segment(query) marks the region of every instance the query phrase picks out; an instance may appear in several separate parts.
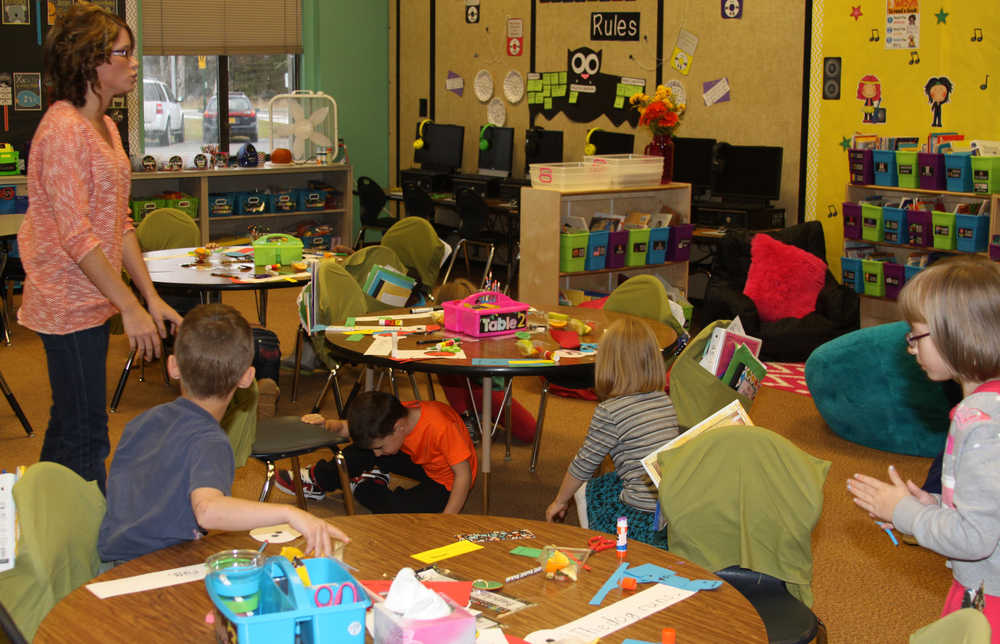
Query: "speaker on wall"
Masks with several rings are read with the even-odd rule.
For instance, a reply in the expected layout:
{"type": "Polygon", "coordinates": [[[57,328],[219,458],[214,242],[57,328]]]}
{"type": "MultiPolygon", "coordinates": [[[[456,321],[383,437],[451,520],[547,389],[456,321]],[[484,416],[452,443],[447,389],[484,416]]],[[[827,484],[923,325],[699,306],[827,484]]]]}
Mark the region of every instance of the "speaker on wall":
{"type": "Polygon", "coordinates": [[[824,100],[839,100],[841,92],[841,57],[825,57],[823,63],[823,91],[822,96],[824,100]]]}

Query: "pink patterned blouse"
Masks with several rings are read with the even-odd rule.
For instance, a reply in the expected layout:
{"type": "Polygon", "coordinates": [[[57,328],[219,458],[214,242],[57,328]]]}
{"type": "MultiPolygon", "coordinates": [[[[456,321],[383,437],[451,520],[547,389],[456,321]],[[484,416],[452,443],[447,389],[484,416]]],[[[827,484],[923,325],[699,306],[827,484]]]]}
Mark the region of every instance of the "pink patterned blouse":
{"type": "Polygon", "coordinates": [[[50,106],[40,122],[31,144],[28,174],[29,207],[17,237],[26,279],[18,319],[21,324],[40,333],[58,335],[84,330],[103,323],[117,311],[78,266],[78,262],[99,245],[115,272],[121,271],[124,235],[134,229],[128,215],[131,169],[115,124],[108,116],[103,117],[114,146],[109,146],[93,126],[68,101],[58,101],[50,106]]]}

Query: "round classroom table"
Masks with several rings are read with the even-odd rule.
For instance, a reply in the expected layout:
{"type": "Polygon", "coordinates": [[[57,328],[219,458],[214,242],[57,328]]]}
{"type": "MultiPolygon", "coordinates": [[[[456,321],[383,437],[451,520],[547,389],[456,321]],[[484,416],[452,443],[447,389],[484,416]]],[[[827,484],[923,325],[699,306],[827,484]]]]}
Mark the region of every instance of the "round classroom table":
{"type": "MultiPolygon", "coordinates": [[[[483,392],[480,410],[482,427],[492,427],[492,377],[539,376],[550,378],[592,379],[595,353],[588,353],[554,362],[525,359],[516,345],[517,338],[513,334],[480,338],[474,338],[443,329],[429,335],[402,335],[397,342],[400,350],[427,349],[428,344],[418,344],[433,339],[460,338],[465,359],[446,358],[413,360],[401,362],[390,357],[364,354],[373,341],[370,334],[359,339],[336,328],[345,326],[347,320],[340,320],[326,330],[326,338],[335,358],[341,361],[413,372],[452,374],[481,379],[483,392]]],[[[527,314],[527,325],[545,327],[546,312],[559,312],[586,322],[593,330],[580,338],[582,342],[595,343],[614,319],[634,317],[624,313],[583,307],[551,306],[536,306],[527,314]]],[[[483,430],[479,460],[483,485],[483,512],[489,513],[489,476],[491,469],[491,432],[483,430]]],[[[672,347],[677,339],[676,332],[666,324],[637,317],[651,327],[662,349],[672,347]]],[[[550,336],[547,327],[531,334],[531,341],[543,351],[560,349],[559,344],[550,336]]],[[[409,314],[409,309],[393,309],[376,314],[355,318],[355,326],[377,325],[375,318],[409,314]]],[[[405,326],[436,324],[434,319],[429,315],[402,319],[405,326]]],[[[536,447],[541,434],[535,437],[536,447]]],[[[384,331],[388,327],[376,327],[384,331]]]]}
{"type": "MultiPolygon", "coordinates": [[[[587,548],[588,539],[601,533],[567,525],[517,518],[468,515],[431,515],[392,514],[337,517],[332,521],[351,538],[342,555],[357,580],[392,579],[401,567],[421,568],[423,564],[410,555],[455,542],[458,534],[529,530],[535,538],[480,543],[484,548],[439,561],[435,566],[453,578],[500,580],[536,565],[535,560],[508,553],[515,546],[538,548],[551,545],[567,548],[587,548]]],[[[213,606],[202,580],[100,600],[82,585],[60,601],[42,622],[34,642],[214,642],[214,627],[205,621],[213,606]]],[[[738,642],[744,644],[767,643],[766,629],[753,607],[735,588],[725,583],[713,590],[703,590],[601,638],[605,642],[619,642],[626,638],[659,642],[663,627],[672,627],[683,644],[738,642]]],[[[581,572],[577,582],[549,580],[539,573],[508,584],[499,592],[533,605],[503,616],[488,612],[483,613],[501,623],[507,635],[523,638],[536,631],[558,627],[634,595],[614,587],[597,608],[588,603],[620,564],[613,549],[592,554],[586,563],[592,570],[581,572]]],[[[152,553],[112,569],[93,581],[105,581],[197,564],[219,550],[260,546],[245,532],[219,533],[152,553]]],[[[663,550],[639,542],[629,542],[627,560],[631,567],[651,563],[690,579],[717,579],[714,575],[663,550]]],[[[278,555],[283,544],[268,544],[264,553],[278,555]]],[[[640,584],[635,593],[645,592],[652,584],[640,584]]]]}

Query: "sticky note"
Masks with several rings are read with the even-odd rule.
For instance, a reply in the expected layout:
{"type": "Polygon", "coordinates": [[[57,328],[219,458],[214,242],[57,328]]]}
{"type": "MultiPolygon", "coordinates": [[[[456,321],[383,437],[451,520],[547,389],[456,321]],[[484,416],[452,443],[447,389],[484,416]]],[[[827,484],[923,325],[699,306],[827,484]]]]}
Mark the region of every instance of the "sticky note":
{"type": "Polygon", "coordinates": [[[356,322],[354,317],[348,317],[345,322],[345,326],[355,326],[356,322]]]}
{"type": "Polygon", "coordinates": [[[353,342],[357,342],[364,338],[364,334],[356,333],[345,338],[346,341],[353,342]]]}
{"type": "Polygon", "coordinates": [[[615,99],[614,103],[614,107],[619,109],[623,107],[624,105],[625,97],[623,96],[617,96],[615,99]]]}
{"type": "Polygon", "coordinates": [[[532,558],[538,558],[542,553],[542,549],[534,548],[523,546],[518,546],[510,550],[510,554],[532,558]]]}
{"type": "Polygon", "coordinates": [[[568,102],[572,104],[578,103],[577,102],[578,96],[578,92],[572,90],[569,94],[568,98],[568,102]]]}
{"type": "Polygon", "coordinates": [[[557,73],[553,72],[544,72],[543,74],[542,81],[544,85],[550,85],[557,81],[558,77],[557,73]]]}
{"type": "Polygon", "coordinates": [[[454,543],[450,544],[411,555],[411,557],[416,559],[424,563],[429,564],[445,559],[477,550],[482,549],[483,546],[464,540],[461,540],[454,543]]]}
{"type": "Polygon", "coordinates": [[[551,93],[553,97],[561,97],[566,95],[567,91],[567,85],[557,85],[553,87],[551,93]]]}
{"type": "Polygon", "coordinates": [[[526,91],[531,92],[540,92],[542,88],[543,84],[541,79],[529,79],[526,84],[526,91]]]}
{"type": "Polygon", "coordinates": [[[565,71],[562,71],[558,72],[558,82],[561,84],[566,84],[567,82],[567,72],[565,71]]]}
{"type": "Polygon", "coordinates": [[[545,98],[544,99],[544,110],[548,110],[552,109],[552,101],[551,97],[547,97],[545,98]]]}
{"type": "Polygon", "coordinates": [[[543,89],[542,96],[545,97],[550,97],[552,94],[552,90],[554,88],[550,85],[546,85],[543,89]]]}

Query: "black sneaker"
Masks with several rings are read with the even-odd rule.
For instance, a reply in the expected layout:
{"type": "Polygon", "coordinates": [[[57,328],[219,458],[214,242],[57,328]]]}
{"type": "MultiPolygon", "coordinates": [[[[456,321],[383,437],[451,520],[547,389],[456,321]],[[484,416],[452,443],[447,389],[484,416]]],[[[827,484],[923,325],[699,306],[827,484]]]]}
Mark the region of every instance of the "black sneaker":
{"type": "MultiPolygon", "coordinates": [[[[322,500],[326,498],[326,493],[324,489],[316,483],[312,475],[312,466],[300,468],[300,474],[302,481],[304,498],[315,500],[322,500]]],[[[275,484],[277,488],[284,493],[294,496],[296,494],[291,470],[278,470],[275,476],[275,484]]]]}
{"type": "Polygon", "coordinates": [[[373,468],[372,470],[362,473],[360,476],[353,478],[350,485],[352,493],[355,491],[358,486],[367,482],[373,482],[388,487],[390,480],[389,474],[382,472],[377,468],[373,468]]]}

